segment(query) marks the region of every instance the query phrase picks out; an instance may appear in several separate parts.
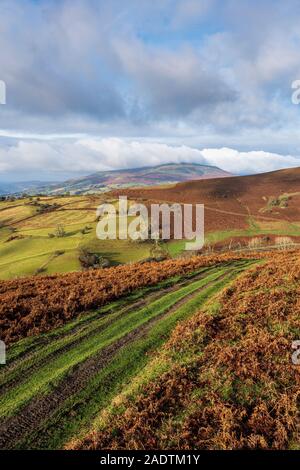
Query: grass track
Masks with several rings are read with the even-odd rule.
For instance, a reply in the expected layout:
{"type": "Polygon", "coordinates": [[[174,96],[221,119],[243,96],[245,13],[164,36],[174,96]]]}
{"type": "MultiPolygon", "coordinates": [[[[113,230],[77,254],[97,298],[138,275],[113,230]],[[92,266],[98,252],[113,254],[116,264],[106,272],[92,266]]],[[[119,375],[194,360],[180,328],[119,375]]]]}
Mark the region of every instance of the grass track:
{"type": "Polygon", "coordinates": [[[75,433],[87,426],[100,409],[105,406],[139,370],[147,364],[150,353],[156,350],[167,338],[177,322],[191,315],[224,286],[251,263],[244,261],[216,268],[210,268],[196,276],[187,283],[180,284],[170,291],[171,286],[162,286],[157,295],[149,292],[146,306],[139,299],[136,304],[127,309],[121,301],[111,304],[97,312],[93,312],[47,335],[22,341],[13,346],[10,357],[14,361],[9,372],[1,377],[0,423],[0,447],[5,448],[55,448],[60,447],[75,433]]]}
{"type": "Polygon", "coordinates": [[[152,301],[159,300],[162,296],[162,290],[165,294],[178,291],[193,279],[199,280],[203,278],[207,269],[201,269],[185,280],[176,277],[161,283],[157,286],[141,289],[133,294],[123,299],[111,303],[100,309],[84,315],[49,333],[35,337],[30,337],[20,341],[9,350],[8,355],[8,365],[0,376],[0,383],[2,394],[7,388],[11,388],[16,380],[23,381],[26,374],[38,369],[43,361],[52,359],[56,356],[76,346],[89,337],[94,336],[105,329],[122,316],[123,318],[131,312],[139,312],[152,301]]]}

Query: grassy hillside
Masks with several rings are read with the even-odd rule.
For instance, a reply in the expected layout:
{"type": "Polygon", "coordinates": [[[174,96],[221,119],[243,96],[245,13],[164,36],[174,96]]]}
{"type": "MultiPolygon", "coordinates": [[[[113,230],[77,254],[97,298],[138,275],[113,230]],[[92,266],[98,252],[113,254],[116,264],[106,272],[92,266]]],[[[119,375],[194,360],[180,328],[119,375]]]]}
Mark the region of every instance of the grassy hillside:
{"type": "Polygon", "coordinates": [[[25,337],[35,335],[61,325],[84,312],[102,306],[107,302],[129,294],[136,289],[155,285],[173,276],[180,276],[204,267],[215,266],[228,260],[250,259],[253,255],[241,255],[229,255],[200,257],[200,256],[187,259],[167,260],[162,263],[152,262],[141,264],[131,264],[108,269],[97,269],[79,273],[74,273],[44,277],[32,277],[0,282],[0,318],[1,338],[8,344],[25,337]]]}
{"type": "Polygon", "coordinates": [[[291,169],[249,176],[221,178],[199,181],[191,181],[164,188],[145,188],[114,191],[113,195],[125,194],[132,198],[155,202],[160,201],[183,203],[201,203],[205,205],[205,229],[208,242],[227,240],[234,238],[252,237],[261,234],[300,236],[300,168],[291,169]]]}
{"type": "Polygon", "coordinates": [[[299,420],[299,367],[292,364],[292,342],[300,336],[299,284],[300,276],[299,254],[278,255],[263,266],[251,268],[222,292],[205,303],[195,315],[179,324],[161,350],[112,401],[110,407],[100,412],[86,437],[69,442],[68,448],[85,449],[210,449],[300,449],[299,420]]]}
{"type": "Polygon", "coordinates": [[[113,268],[95,277],[93,273],[71,274],[47,279],[48,283],[38,278],[2,282],[0,296],[2,309],[0,329],[8,334],[7,365],[0,370],[0,449],[55,449],[60,448],[105,449],[227,449],[254,448],[271,449],[300,448],[298,402],[299,373],[291,361],[292,343],[300,334],[299,288],[300,274],[299,254],[294,252],[236,256],[204,257],[144,265],[133,265],[113,268]],[[51,320],[54,291],[61,300],[51,320]],[[14,321],[21,327],[16,336],[11,326],[14,321]],[[48,310],[43,309],[42,295],[48,310]],[[89,290],[93,297],[86,297],[89,290]]]}
{"type": "Polygon", "coordinates": [[[0,402],[0,448],[60,448],[79,433],[83,436],[99,412],[110,406],[112,400],[136,378],[148,365],[167,340],[175,326],[180,322],[189,318],[242,272],[252,264],[254,260],[244,259],[224,262],[213,266],[195,268],[195,263],[191,263],[186,274],[168,277],[163,281],[133,292],[102,307],[85,313],[57,329],[20,340],[8,348],[8,364],[0,374],[1,397],[0,402]]]}
{"type": "Polygon", "coordinates": [[[18,200],[14,202],[0,202],[0,279],[8,279],[20,276],[36,274],[47,274],[60,273],[80,270],[79,254],[82,247],[108,259],[112,265],[132,261],[136,261],[148,257],[150,246],[146,244],[139,244],[124,240],[116,240],[99,241],[96,237],[96,209],[104,200],[100,197],[86,196],[82,197],[46,197],[18,200]],[[65,237],[55,237],[51,238],[56,231],[58,226],[62,226],[65,231],[65,237]],[[47,203],[54,207],[48,212],[39,212],[47,203]]]}

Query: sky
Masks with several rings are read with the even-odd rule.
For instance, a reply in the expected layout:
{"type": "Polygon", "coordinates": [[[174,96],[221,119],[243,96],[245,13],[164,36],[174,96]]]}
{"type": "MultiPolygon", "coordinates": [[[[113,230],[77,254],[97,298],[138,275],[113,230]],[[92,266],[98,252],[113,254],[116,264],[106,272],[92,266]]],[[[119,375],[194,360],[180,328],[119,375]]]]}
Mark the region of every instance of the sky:
{"type": "Polygon", "coordinates": [[[300,106],[292,103],[292,83],[300,78],[300,1],[293,0],[89,0],[0,0],[0,79],[6,83],[6,105],[0,104],[0,181],[42,180],[47,181],[61,180],[103,170],[144,166],[170,162],[192,162],[215,165],[235,174],[257,173],[300,165],[300,106]]]}

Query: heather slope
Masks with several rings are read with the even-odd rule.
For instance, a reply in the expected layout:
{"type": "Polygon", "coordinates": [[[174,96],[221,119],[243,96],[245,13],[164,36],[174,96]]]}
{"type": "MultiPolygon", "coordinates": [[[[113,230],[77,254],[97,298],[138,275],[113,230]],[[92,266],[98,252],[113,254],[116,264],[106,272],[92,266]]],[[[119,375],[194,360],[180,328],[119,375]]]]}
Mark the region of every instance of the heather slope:
{"type": "Polygon", "coordinates": [[[261,228],[279,227],[278,222],[284,221],[287,226],[300,221],[300,168],[296,168],[254,175],[212,179],[203,181],[191,181],[182,183],[166,188],[160,188],[121,190],[113,194],[126,194],[133,198],[140,198],[150,201],[164,201],[184,203],[201,203],[205,205],[205,227],[207,232],[221,230],[248,229],[251,221],[261,228]]]}
{"type": "MultiPolygon", "coordinates": [[[[39,334],[37,329],[34,337],[25,338],[9,346],[7,364],[0,374],[0,449],[20,448],[27,449],[60,448],[73,437],[87,432],[98,413],[106,410],[114,399],[147,365],[159,352],[178,323],[190,317],[209,300],[254,262],[246,259],[229,261],[210,266],[198,266],[192,263],[184,275],[184,270],[176,270],[178,274],[163,281],[157,282],[146,288],[138,289],[133,284],[126,297],[110,302],[104,307],[86,312],[66,324],[47,333],[39,334]]],[[[34,322],[34,317],[26,320],[34,322]]],[[[168,276],[172,273],[169,269],[168,276]]]]}
{"type": "Polygon", "coordinates": [[[299,295],[300,267],[299,254],[281,254],[265,264],[249,270],[209,304],[200,309],[192,318],[178,325],[171,338],[162,349],[159,357],[154,359],[146,374],[122,395],[117,398],[109,411],[99,416],[94,425],[94,429],[81,442],[71,443],[71,447],[89,449],[130,449],[135,448],[154,449],[300,449],[299,424],[299,367],[292,364],[292,342],[300,338],[300,322],[299,295]]]}

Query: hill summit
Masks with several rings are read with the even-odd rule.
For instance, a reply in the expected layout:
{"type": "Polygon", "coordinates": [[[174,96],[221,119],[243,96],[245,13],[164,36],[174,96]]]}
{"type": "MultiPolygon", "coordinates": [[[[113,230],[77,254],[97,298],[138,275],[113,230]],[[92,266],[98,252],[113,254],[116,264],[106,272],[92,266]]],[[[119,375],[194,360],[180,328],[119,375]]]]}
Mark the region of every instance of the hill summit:
{"type": "Polygon", "coordinates": [[[184,182],[192,180],[198,180],[214,178],[219,178],[231,176],[229,173],[215,166],[204,165],[195,163],[169,163],[165,164],[138,168],[106,171],[102,171],[83,177],[77,179],[73,179],[57,184],[48,187],[46,192],[59,194],[69,192],[76,194],[83,194],[98,191],[106,191],[119,188],[142,187],[163,185],[184,182]]]}

